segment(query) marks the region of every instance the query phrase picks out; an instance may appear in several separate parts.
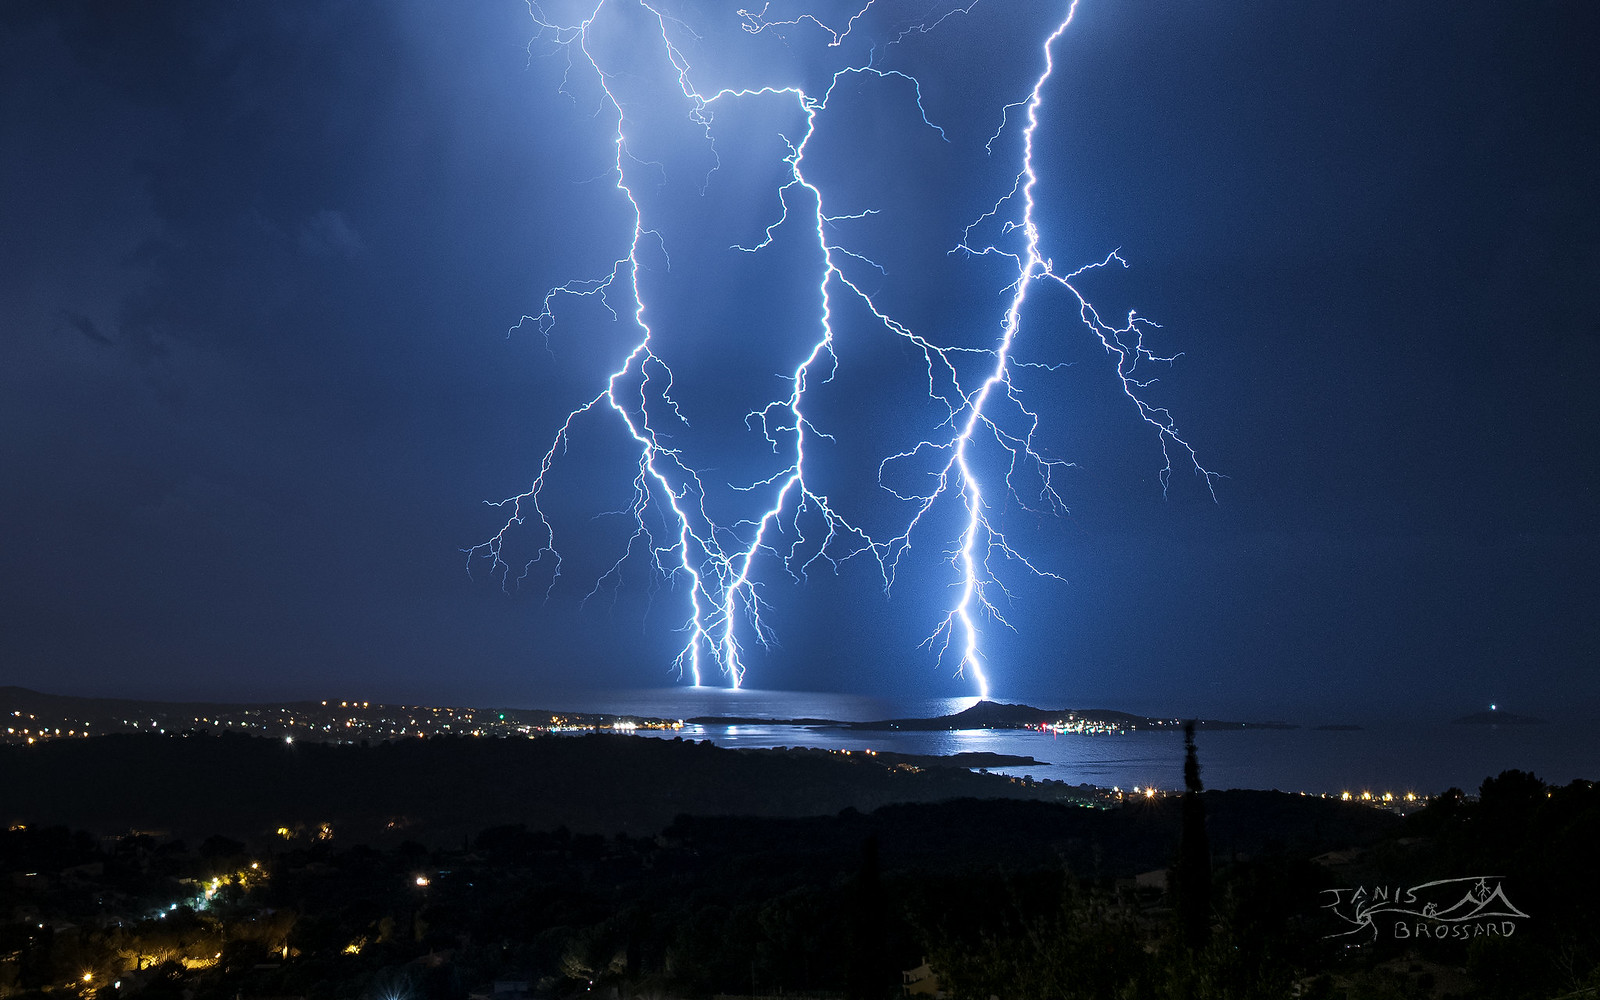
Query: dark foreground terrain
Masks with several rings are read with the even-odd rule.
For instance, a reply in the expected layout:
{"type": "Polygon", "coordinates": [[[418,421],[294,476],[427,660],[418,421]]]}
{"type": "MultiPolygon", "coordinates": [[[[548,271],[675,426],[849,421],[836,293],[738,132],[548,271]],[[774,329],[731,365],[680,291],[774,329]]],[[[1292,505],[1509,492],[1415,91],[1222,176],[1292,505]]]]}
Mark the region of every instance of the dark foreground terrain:
{"type": "Polygon", "coordinates": [[[596,736],[526,740],[428,740],[371,746],[302,746],[258,739],[151,735],[0,748],[0,836],[0,997],[177,1000],[276,998],[388,1000],[548,997],[897,996],[910,986],[960,997],[1593,997],[1600,986],[1599,871],[1600,790],[1586,781],[1554,789],[1518,771],[1485,782],[1477,798],[1450,791],[1407,819],[1367,806],[1261,791],[1121,800],[1083,790],[834,754],[743,752],[668,740],[596,736]],[[1431,882],[1480,879],[1498,893],[1464,888],[1480,918],[1398,917],[1389,903],[1431,882]]]}
{"type": "Polygon", "coordinates": [[[136,829],[193,838],[218,833],[243,840],[275,830],[330,827],[341,842],[450,844],[489,825],[524,822],[536,828],[653,836],[680,814],[794,816],[832,814],[849,807],[865,812],[891,803],[941,801],[957,797],[1077,799],[1090,790],[971,772],[961,768],[923,768],[864,753],[728,751],[703,742],[604,734],[511,739],[443,737],[362,744],[305,743],[241,736],[126,734],[0,748],[0,822],[49,822],[108,833],[136,829]]]}

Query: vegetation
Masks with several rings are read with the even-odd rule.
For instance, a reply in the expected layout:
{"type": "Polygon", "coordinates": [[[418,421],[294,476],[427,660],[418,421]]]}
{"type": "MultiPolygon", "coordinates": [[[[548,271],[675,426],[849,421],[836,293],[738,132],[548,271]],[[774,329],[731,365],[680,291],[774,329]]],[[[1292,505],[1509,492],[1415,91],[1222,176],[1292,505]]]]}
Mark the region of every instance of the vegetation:
{"type": "MultiPolygon", "coordinates": [[[[1476,799],[1453,791],[1407,821],[1370,806],[1264,792],[1205,792],[1098,807],[1022,799],[961,799],[813,816],[680,816],[653,831],[600,834],[525,818],[454,839],[406,840],[367,847],[316,825],[192,841],[132,832],[106,837],[31,824],[0,833],[0,996],[8,1000],[278,998],[385,1000],[494,996],[494,984],[528,983],[531,994],[551,997],[898,996],[903,972],[927,962],[947,996],[982,998],[1531,997],[1586,996],[1600,984],[1600,945],[1592,925],[1600,875],[1589,861],[1600,825],[1600,791],[1587,781],[1556,789],[1518,771],[1485,782],[1476,799]],[[1531,915],[1514,936],[1458,941],[1330,938],[1341,928],[1322,906],[1328,888],[1408,883],[1480,873],[1503,874],[1517,904],[1531,915]],[[1196,809],[1200,805],[1210,871],[1205,938],[1194,940],[1181,877],[1164,892],[1158,874],[1194,862],[1196,809]]],[[[673,754],[704,749],[642,739],[673,754]]],[[[718,760],[713,752],[706,774],[734,774],[718,760]]],[[[567,741],[608,755],[614,744],[567,741]]],[[[368,808],[352,788],[352,809],[368,808]]]]}
{"type": "Polygon", "coordinates": [[[0,746],[0,823],[56,823],[96,830],[163,830],[194,839],[218,832],[245,839],[283,827],[332,825],[338,837],[391,846],[404,839],[452,844],[488,825],[522,822],[547,829],[563,826],[583,832],[653,835],[680,814],[819,815],[850,808],[869,810],[896,802],[941,801],[965,796],[1070,800],[1082,794],[1071,786],[945,768],[893,767],[861,753],[729,751],[703,741],[613,735],[547,736],[533,739],[442,737],[362,744],[313,744],[244,736],[121,734],[27,746],[0,746]]]}

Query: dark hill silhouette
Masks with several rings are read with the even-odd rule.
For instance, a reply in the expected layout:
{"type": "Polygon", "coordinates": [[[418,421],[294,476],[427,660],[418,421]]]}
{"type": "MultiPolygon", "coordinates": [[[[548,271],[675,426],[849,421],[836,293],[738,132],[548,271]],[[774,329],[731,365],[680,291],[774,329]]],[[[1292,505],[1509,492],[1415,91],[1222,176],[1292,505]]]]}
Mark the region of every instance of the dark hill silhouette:
{"type": "MultiPolygon", "coordinates": [[[[91,720],[137,717],[153,712],[171,714],[199,712],[239,711],[258,706],[242,702],[191,702],[89,697],[51,694],[15,686],[0,686],[0,704],[11,710],[44,714],[69,714],[91,720]]],[[[275,703],[290,707],[311,707],[319,703],[309,701],[275,703]]]]}
{"type": "MultiPolygon", "coordinates": [[[[513,824],[586,833],[654,835],[684,814],[702,817],[804,817],[962,799],[988,799],[971,813],[1002,816],[1019,807],[995,800],[1074,800],[1076,790],[953,769],[906,770],[860,754],[729,750],[700,742],[608,735],[506,739],[438,738],[371,745],[303,744],[240,736],[117,734],[89,739],[0,748],[0,824],[62,824],[103,834],[154,829],[197,840],[213,834],[258,841],[281,827],[313,833],[327,822],[337,843],[420,841],[447,844],[486,827],[513,824]]],[[[1229,850],[1249,851],[1269,834],[1281,842],[1307,841],[1342,843],[1399,821],[1371,808],[1267,792],[1207,793],[1214,841],[1229,850]]],[[[1079,843],[1137,843],[1167,851],[1176,830],[1176,810],[1160,799],[1108,811],[1050,802],[1038,804],[1080,819],[1079,843]],[[1125,815],[1141,825],[1098,832],[1110,815],[1125,815]]],[[[1128,857],[1155,857],[1141,846],[1128,857]]]]}
{"type": "Polygon", "coordinates": [[[96,738],[0,747],[0,823],[63,823],[102,832],[142,829],[249,837],[280,828],[334,822],[336,836],[380,841],[392,822],[408,836],[456,836],[494,824],[522,822],[545,828],[563,825],[576,831],[654,833],[680,814],[797,816],[835,813],[847,807],[867,811],[892,802],[935,801],[964,796],[1039,797],[1041,787],[959,769],[907,770],[861,755],[732,751],[697,742],[616,735],[553,736],[534,739],[435,738],[364,745],[299,743],[241,736],[114,734],[96,738]]]}
{"type": "MultiPolygon", "coordinates": [[[[1159,719],[1108,709],[1042,709],[1030,706],[982,700],[959,713],[932,718],[902,718],[853,723],[834,723],[851,729],[872,730],[890,729],[914,731],[1013,728],[1050,724],[1074,716],[1128,728],[1147,728],[1170,727],[1177,731],[1176,720],[1168,718],[1159,719]]],[[[1213,720],[1196,720],[1200,728],[1299,728],[1284,722],[1244,722],[1213,720]]]]}
{"type": "Polygon", "coordinates": [[[931,718],[902,718],[843,724],[849,728],[869,730],[897,729],[902,730],[947,730],[1009,728],[1040,725],[1054,722],[1073,714],[1129,725],[1151,725],[1157,720],[1109,710],[1053,710],[982,700],[969,708],[955,714],[931,718]]]}

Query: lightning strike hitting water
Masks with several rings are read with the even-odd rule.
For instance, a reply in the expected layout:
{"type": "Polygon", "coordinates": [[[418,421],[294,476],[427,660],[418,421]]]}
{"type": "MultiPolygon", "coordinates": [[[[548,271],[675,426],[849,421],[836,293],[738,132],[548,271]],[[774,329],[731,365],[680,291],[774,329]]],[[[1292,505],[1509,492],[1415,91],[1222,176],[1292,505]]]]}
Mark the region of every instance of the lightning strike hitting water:
{"type": "MultiPolygon", "coordinates": [[[[597,393],[569,413],[552,438],[529,489],[502,502],[510,516],[494,537],[470,550],[469,559],[487,558],[507,586],[545,572],[547,596],[562,575],[562,560],[545,498],[547,481],[579,421],[610,411],[637,448],[628,516],[634,529],[621,554],[589,593],[618,584],[626,562],[637,555],[687,596],[686,640],[674,663],[681,675],[699,685],[714,667],[735,688],[746,675],[745,641],[772,642],[759,570],[765,564],[800,581],[819,560],[836,570],[848,560],[870,559],[888,593],[915,539],[934,531],[935,509],[954,509],[959,528],[944,554],[954,573],[954,599],[924,644],[988,696],[981,625],[988,620],[1009,626],[1001,610],[1010,595],[996,567],[1007,560],[1038,576],[1062,579],[1013,548],[996,517],[995,494],[1059,514],[1067,509],[1056,480],[1069,463],[1047,459],[1038,441],[1042,423],[1012,379],[1019,369],[1055,370],[1056,366],[1017,359],[1030,291],[1053,287],[1066,293],[1085,329],[1112,360],[1122,393],[1161,442],[1165,491],[1177,456],[1211,487],[1215,474],[1203,468],[1166,409],[1146,402],[1140,362],[1171,362],[1147,349],[1143,338],[1156,325],[1130,312],[1120,325],[1104,321],[1074,283],[1085,271],[1126,264],[1117,253],[1065,274],[1043,253],[1036,201],[1035,141],[1060,39],[1073,20],[1074,0],[1035,52],[1043,67],[1021,99],[1002,108],[988,153],[1008,128],[1021,130],[1020,152],[1009,188],[957,237],[951,253],[1008,262],[998,336],[980,347],[938,343],[890,315],[862,279],[885,269],[832,234],[877,210],[832,211],[826,186],[808,176],[808,151],[843,82],[880,88],[941,141],[951,141],[924,104],[922,84],[915,76],[879,65],[883,52],[913,34],[926,34],[977,7],[977,1],[911,24],[862,62],[837,69],[817,94],[794,84],[699,90],[685,49],[700,37],[652,0],[602,0],[580,19],[565,24],[529,3],[539,36],[567,54],[568,72],[588,74],[603,97],[598,113],[612,122],[610,177],[632,220],[609,271],[549,289],[538,314],[522,318],[549,339],[565,299],[597,299],[618,323],[621,302],[637,335],[597,393]],[[644,59],[620,60],[596,40],[602,20],[617,10],[643,15],[651,56],[674,79],[686,115],[715,158],[716,115],[724,106],[756,103],[789,108],[803,128],[788,138],[776,213],[757,242],[730,247],[730,254],[763,254],[789,229],[799,227],[817,262],[815,272],[794,277],[815,290],[814,337],[804,344],[784,380],[788,391],[745,415],[746,428],[762,435],[778,467],[754,481],[711,485],[709,471],[675,442],[689,427],[662,344],[692,353],[685,336],[652,328],[651,296],[641,278],[670,266],[667,241],[649,219],[642,191],[661,180],[663,164],[635,154],[630,138],[647,112],[620,94],[623,78],[644,59]],[[863,309],[877,330],[901,339],[922,363],[929,398],[942,418],[878,463],[878,484],[902,508],[894,529],[873,532],[820,488],[808,464],[807,445],[835,438],[815,425],[807,396],[839,371],[838,336],[870,336],[871,330],[844,330],[837,319],[844,304],[863,309]],[[515,528],[532,528],[534,553],[515,571],[505,551],[515,528]],[[713,487],[743,501],[743,515],[714,517],[713,487]],[[1005,472],[986,481],[979,453],[994,447],[1005,472]],[[889,485],[902,467],[925,478],[921,490],[889,485]]],[[[813,13],[768,18],[770,7],[738,13],[746,34],[827,35],[826,48],[839,48],[881,0],[871,0],[835,28],[813,13]]]]}

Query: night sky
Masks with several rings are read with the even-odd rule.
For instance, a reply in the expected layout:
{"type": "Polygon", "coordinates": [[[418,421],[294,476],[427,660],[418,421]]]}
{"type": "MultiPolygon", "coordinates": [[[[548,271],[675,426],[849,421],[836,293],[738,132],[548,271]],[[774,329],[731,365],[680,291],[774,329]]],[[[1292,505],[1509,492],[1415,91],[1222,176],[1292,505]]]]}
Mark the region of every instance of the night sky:
{"type": "MultiPolygon", "coordinates": [[[[530,323],[550,286],[602,272],[625,249],[630,218],[608,175],[610,117],[558,47],[517,0],[452,4],[366,0],[304,5],[12,2],[0,14],[0,679],[58,693],[219,699],[329,697],[549,706],[561,692],[670,684],[684,597],[633,561],[586,603],[595,579],[626,550],[631,470],[616,419],[581,422],[557,472],[564,575],[509,587],[466,553],[505,521],[494,501],[526,490],[564,414],[596,394],[628,333],[592,301],[570,304],[546,338],[530,323]]],[[[1182,355],[1150,389],[1219,478],[1214,494],[1180,466],[1163,496],[1160,451],[1059,299],[1023,323],[1041,361],[1071,365],[1028,383],[1071,512],[1011,521],[1032,558],[1066,582],[1011,576],[1013,635],[990,626],[985,648],[997,697],[1153,712],[1291,716],[1330,708],[1451,717],[1488,706],[1551,716],[1600,710],[1600,391],[1600,9],[1589,3],[1155,3],[1085,0],[1057,51],[1037,149],[1045,248],[1061,269],[1120,253],[1131,265],[1083,284],[1109,316],[1133,309],[1161,324],[1154,348],[1182,355]]],[[[884,211],[840,236],[885,266],[871,281],[899,317],[952,338],[993,335],[1001,307],[985,265],[948,257],[962,227],[1010,187],[1013,144],[982,153],[1003,104],[1025,97],[1055,5],[988,0],[931,32],[882,48],[923,4],[882,4],[839,49],[811,27],[747,36],[732,4],[667,4],[700,38],[685,50],[711,87],[760,72],[815,80],[829,59],[866,57],[921,78],[926,111],[950,142],[919,123],[907,87],[854,85],[819,131],[816,169],[846,209],[884,211]]],[[[717,119],[719,172],[691,123],[665,112],[638,142],[659,164],[642,184],[672,267],[651,256],[652,317],[692,428],[676,440],[725,483],[761,477],[761,443],[741,421],[806,343],[816,280],[796,243],[753,257],[729,250],[774,220],[786,114],[750,103],[717,119]]],[[[919,643],[945,613],[937,530],[890,599],[867,561],[764,584],[778,647],[750,659],[751,687],[907,696],[969,694],[919,643]]],[[[816,416],[840,440],[818,460],[831,495],[874,525],[892,524],[894,507],[869,472],[915,430],[917,358],[858,322],[816,416]]],[[[622,59],[641,21],[621,11],[605,42],[622,59]]],[[[641,56],[631,86],[646,100],[660,69],[641,56]]]]}

